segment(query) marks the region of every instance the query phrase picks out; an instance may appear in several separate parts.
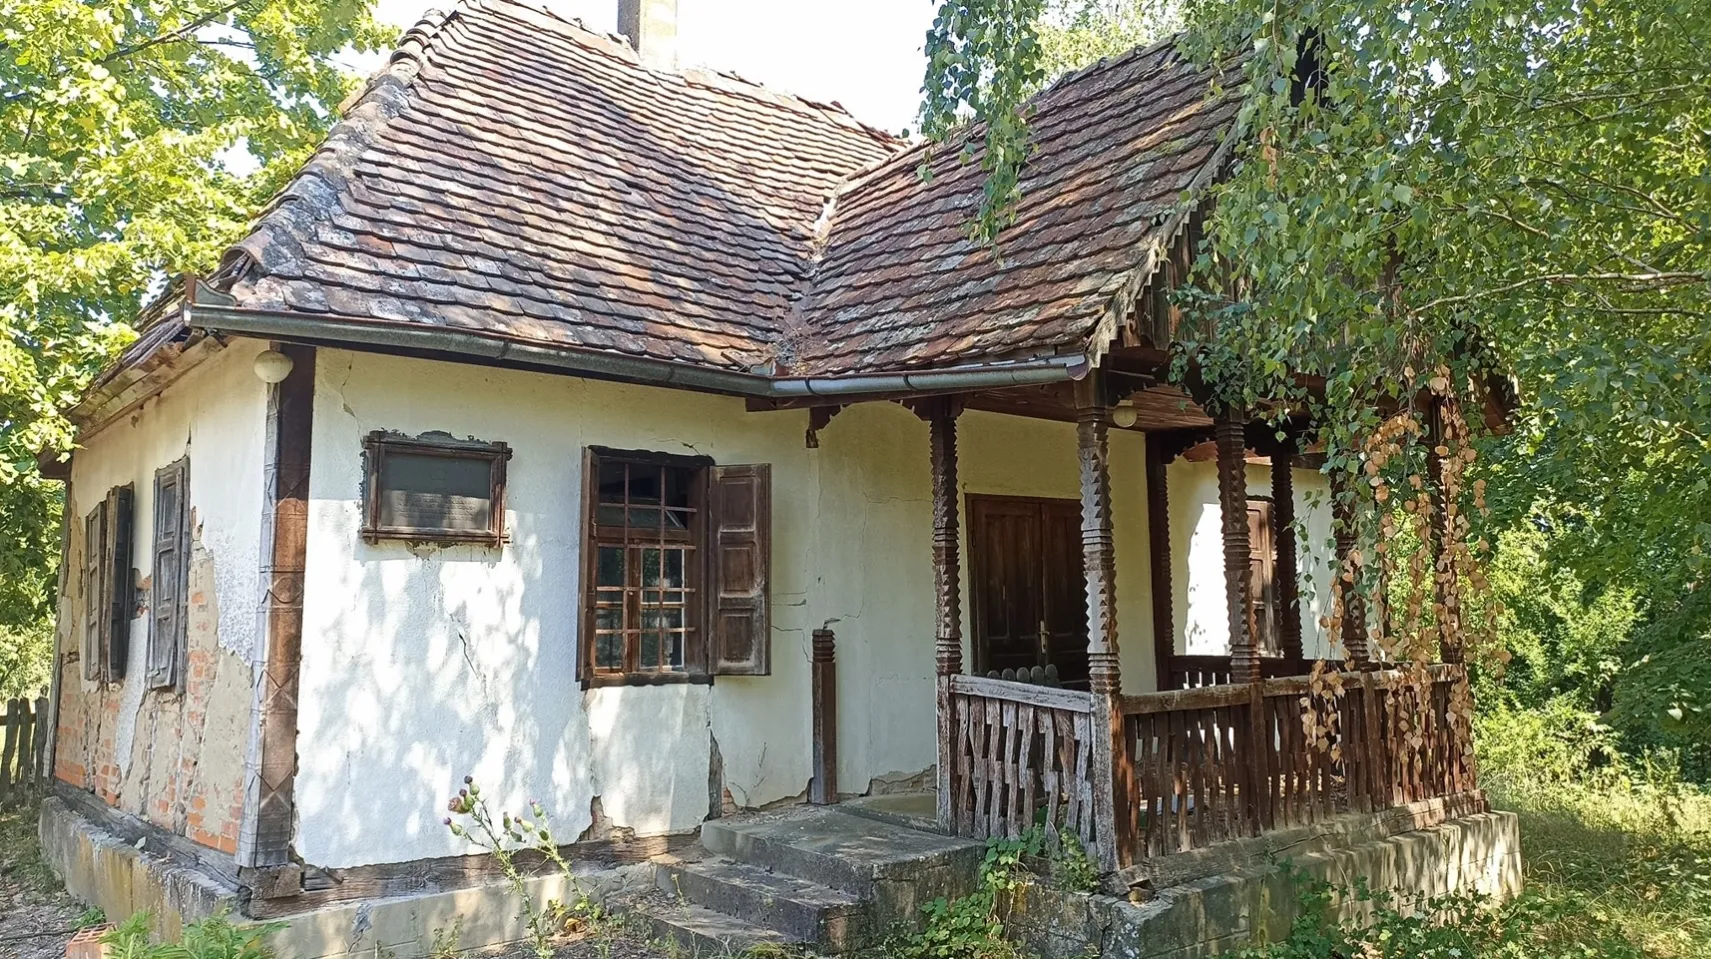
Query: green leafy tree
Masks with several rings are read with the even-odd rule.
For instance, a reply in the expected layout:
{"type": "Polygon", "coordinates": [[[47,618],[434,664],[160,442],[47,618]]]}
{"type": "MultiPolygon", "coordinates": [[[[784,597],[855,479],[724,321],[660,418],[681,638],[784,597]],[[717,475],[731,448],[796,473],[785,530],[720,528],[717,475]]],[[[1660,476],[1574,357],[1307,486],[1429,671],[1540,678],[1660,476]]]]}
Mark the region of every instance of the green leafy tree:
{"type": "Polygon", "coordinates": [[[0,436],[0,645],[0,688],[23,685],[23,669],[39,669],[38,657],[20,655],[27,637],[39,637],[55,585],[61,505],[59,485],[43,480],[35,466],[38,450],[60,456],[73,441],[63,413],[97,369],[133,336],[126,323],[171,272],[209,268],[260,202],[276,189],[324,135],[354,81],[335,61],[343,52],[372,50],[390,38],[370,19],[372,0],[0,0],[0,436]]]}

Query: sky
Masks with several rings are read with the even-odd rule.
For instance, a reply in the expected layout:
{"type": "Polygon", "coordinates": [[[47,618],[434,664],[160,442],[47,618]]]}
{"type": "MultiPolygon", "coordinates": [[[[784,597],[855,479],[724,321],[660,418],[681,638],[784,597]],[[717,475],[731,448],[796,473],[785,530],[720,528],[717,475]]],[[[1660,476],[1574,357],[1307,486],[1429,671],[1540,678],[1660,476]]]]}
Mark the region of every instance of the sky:
{"type": "MultiPolygon", "coordinates": [[[[767,86],[815,100],[839,102],[859,120],[895,133],[913,127],[924,66],[923,41],[937,7],[936,0],[679,0],[678,37],[680,63],[686,67],[707,67],[734,73],[767,86]]],[[[617,0],[526,0],[582,21],[593,30],[615,32],[617,0]]],[[[414,23],[426,9],[448,5],[450,0],[378,0],[377,17],[402,29],[414,23]]]]}

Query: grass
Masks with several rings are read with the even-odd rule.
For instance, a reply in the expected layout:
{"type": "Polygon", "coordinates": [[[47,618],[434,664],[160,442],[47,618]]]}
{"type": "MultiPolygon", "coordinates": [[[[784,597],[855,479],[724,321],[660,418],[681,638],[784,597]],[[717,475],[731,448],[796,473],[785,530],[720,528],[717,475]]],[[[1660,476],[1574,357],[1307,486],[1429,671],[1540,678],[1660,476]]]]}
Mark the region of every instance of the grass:
{"type": "Polygon", "coordinates": [[[1545,933],[1557,945],[1589,944],[1612,936],[1646,956],[1661,959],[1711,959],[1711,791],[1673,781],[1653,782],[1611,774],[1569,783],[1529,781],[1523,776],[1487,778],[1494,805],[1519,814],[1527,892],[1552,918],[1545,933]]]}
{"type": "Polygon", "coordinates": [[[37,830],[38,798],[34,796],[12,797],[0,807],[0,873],[21,886],[27,894],[48,895],[58,892],[61,887],[41,853],[37,830]]]}

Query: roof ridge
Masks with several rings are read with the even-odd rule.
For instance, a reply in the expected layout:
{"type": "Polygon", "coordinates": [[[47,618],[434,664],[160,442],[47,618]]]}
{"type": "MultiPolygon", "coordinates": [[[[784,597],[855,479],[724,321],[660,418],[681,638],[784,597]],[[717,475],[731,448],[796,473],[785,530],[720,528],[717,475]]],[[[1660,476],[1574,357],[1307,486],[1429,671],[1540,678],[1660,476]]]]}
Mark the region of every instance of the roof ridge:
{"type": "Polygon", "coordinates": [[[457,0],[459,6],[482,8],[501,16],[508,15],[504,8],[526,11],[529,18],[559,35],[591,50],[609,55],[630,65],[658,76],[675,78],[689,84],[697,84],[780,106],[800,106],[810,112],[822,114],[830,121],[862,132],[881,144],[894,145],[904,142],[893,134],[858,118],[838,101],[823,102],[749,79],[732,70],[706,66],[681,67],[673,70],[655,68],[643,62],[627,37],[621,34],[595,30],[578,18],[568,17],[548,7],[520,0],[457,0]],[[600,42],[588,44],[587,38],[600,42]]]}
{"type": "Polygon", "coordinates": [[[286,257],[301,253],[294,235],[300,227],[327,218],[329,208],[338,208],[338,194],[348,192],[352,171],[362,155],[378,138],[382,130],[409,106],[413,84],[447,25],[459,17],[472,0],[459,0],[449,11],[432,8],[403,33],[389,60],[337,108],[341,117],[297,174],[255,215],[245,236],[227,248],[208,283],[224,293],[257,266],[270,271],[286,257]]]}

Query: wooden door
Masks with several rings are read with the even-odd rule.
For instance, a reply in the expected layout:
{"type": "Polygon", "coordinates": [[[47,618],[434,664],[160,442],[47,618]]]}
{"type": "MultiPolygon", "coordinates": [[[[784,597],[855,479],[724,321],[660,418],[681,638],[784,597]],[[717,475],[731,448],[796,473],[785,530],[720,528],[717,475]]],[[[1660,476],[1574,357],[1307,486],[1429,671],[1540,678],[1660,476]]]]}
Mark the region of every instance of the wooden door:
{"type": "Polygon", "coordinates": [[[979,674],[1054,664],[1064,685],[1085,686],[1088,678],[1085,588],[1081,565],[1079,504],[1073,500],[994,496],[969,496],[970,570],[974,669],[979,674]]]}
{"type": "Polygon", "coordinates": [[[1271,500],[1249,499],[1247,511],[1250,552],[1250,588],[1249,631],[1261,656],[1277,657],[1282,655],[1276,623],[1276,602],[1274,582],[1275,549],[1273,531],[1273,510],[1271,500]]]}

